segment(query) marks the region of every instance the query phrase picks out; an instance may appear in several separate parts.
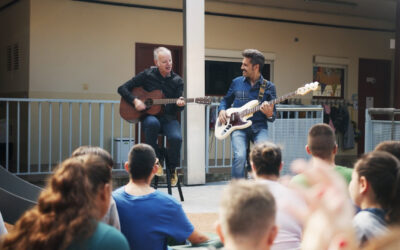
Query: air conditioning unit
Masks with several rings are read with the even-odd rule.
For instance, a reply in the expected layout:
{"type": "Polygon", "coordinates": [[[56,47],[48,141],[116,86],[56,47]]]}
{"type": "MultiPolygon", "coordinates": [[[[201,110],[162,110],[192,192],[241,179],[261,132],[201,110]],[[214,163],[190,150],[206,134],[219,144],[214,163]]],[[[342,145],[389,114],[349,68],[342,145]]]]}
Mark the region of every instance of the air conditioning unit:
{"type": "Polygon", "coordinates": [[[128,159],[128,154],[130,150],[133,146],[135,144],[135,140],[131,138],[114,138],[114,142],[113,140],[114,146],[114,152],[113,159],[116,164],[118,164],[125,163],[128,159]]]}

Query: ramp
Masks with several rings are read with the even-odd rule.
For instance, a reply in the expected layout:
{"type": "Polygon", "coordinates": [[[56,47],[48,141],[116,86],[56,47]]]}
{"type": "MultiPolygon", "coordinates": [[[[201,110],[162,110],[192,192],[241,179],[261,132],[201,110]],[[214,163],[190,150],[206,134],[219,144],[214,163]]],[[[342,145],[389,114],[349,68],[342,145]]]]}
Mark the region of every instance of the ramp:
{"type": "Polygon", "coordinates": [[[15,223],[25,211],[34,206],[37,203],[34,201],[28,200],[24,198],[17,195],[11,193],[4,189],[0,187],[0,208],[4,221],[11,224],[15,224],[15,223]]]}
{"type": "Polygon", "coordinates": [[[26,181],[22,179],[11,173],[1,166],[0,167],[0,188],[2,188],[8,191],[9,192],[24,198],[32,201],[36,201],[39,195],[42,190],[43,189],[26,181]]]}
{"type": "Polygon", "coordinates": [[[0,210],[5,222],[9,223],[14,224],[23,213],[30,208],[36,204],[37,199],[39,195],[42,190],[41,188],[26,181],[18,177],[11,173],[1,166],[0,167],[0,210]]]}

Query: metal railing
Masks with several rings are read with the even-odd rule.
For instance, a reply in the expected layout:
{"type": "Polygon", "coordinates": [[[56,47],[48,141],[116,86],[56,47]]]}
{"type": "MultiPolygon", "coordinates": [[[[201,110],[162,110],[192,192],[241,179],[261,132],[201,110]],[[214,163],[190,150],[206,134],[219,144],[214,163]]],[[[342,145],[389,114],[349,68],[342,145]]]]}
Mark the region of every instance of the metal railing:
{"type": "MultiPolygon", "coordinates": [[[[123,164],[130,146],[141,140],[141,124],[131,124],[122,119],[115,110],[119,111],[119,100],[79,100],[57,99],[5,98],[0,98],[0,164],[13,173],[20,175],[47,174],[51,173],[55,165],[69,157],[74,149],[82,145],[99,146],[109,151],[117,164],[113,167],[113,171],[124,171],[123,164]]],[[[312,125],[323,121],[323,110],[320,106],[284,105],[277,105],[278,117],[275,122],[269,124],[269,132],[270,140],[283,147],[284,173],[290,172],[287,167],[294,158],[307,158],[304,148],[307,138],[307,131],[312,125]]],[[[233,155],[229,138],[219,142],[214,136],[213,125],[217,117],[216,110],[218,103],[206,106],[206,171],[215,168],[225,168],[231,166],[233,155]]],[[[181,122],[185,120],[182,111],[181,122]]],[[[182,124],[182,131],[186,126],[182,124]]],[[[181,155],[181,168],[183,162],[181,155]]]]}
{"type": "Polygon", "coordinates": [[[370,108],[365,110],[365,137],[364,152],[366,153],[374,150],[375,146],[379,144],[380,142],[390,140],[400,140],[400,121],[394,119],[396,116],[400,115],[400,109],[390,108],[370,108]],[[374,116],[378,116],[375,119],[374,116]]]}
{"type": "MultiPolygon", "coordinates": [[[[118,128],[120,138],[129,133],[129,140],[134,141],[132,134],[133,125],[128,123],[121,118],[115,116],[115,106],[119,105],[119,101],[101,100],[84,100],[50,99],[10,98],[0,98],[1,112],[0,142],[1,146],[0,162],[5,168],[17,174],[42,174],[51,173],[53,166],[69,156],[76,147],[83,145],[95,145],[106,149],[115,157],[113,142],[109,144],[104,141],[106,136],[112,138],[116,135],[118,128]],[[119,119],[119,128],[115,125],[119,119]],[[104,130],[107,125],[107,132],[104,130]]],[[[123,169],[122,163],[115,169],[123,169]]]]}
{"type": "MultiPolygon", "coordinates": [[[[277,119],[272,123],[268,123],[269,133],[268,131],[269,141],[270,141],[282,147],[282,156],[284,163],[282,174],[292,174],[289,168],[292,161],[298,158],[309,158],[304,148],[307,143],[307,134],[310,127],[315,124],[323,122],[323,108],[318,105],[277,105],[277,119]]],[[[206,172],[208,173],[211,168],[223,168],[230,167],[233,161],[232,148],[229,137],[221,141],[216,140],[213,129],[213,125],[217,118],[217,114],[216,110],[218,106],[217,102],[207,107],[206,116],[206,124],[211,124],[210,129],[206,129],[206,143],[207,147],[206,154],[206,172]]]]}

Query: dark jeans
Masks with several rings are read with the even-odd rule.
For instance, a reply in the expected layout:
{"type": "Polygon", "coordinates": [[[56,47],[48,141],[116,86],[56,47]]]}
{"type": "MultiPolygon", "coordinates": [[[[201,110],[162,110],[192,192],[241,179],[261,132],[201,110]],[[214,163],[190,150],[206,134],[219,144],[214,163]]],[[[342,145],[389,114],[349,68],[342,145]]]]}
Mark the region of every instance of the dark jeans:
{"type": "Polygon", "coordinates": [[[158,158],[162,159],[162,152],[160,152],[158,143],[157,142],[158,135],[161,133],[167,137],[168,146],[167,153],[167,168],[174,169],[180,165],[180,154],[182,142],[181,128],[179,122],[174,119],[168,119],[164,116],[158,117],[150,115],[143,119],[142,124],[144,131],[145,136],[145,140],[147,144],[151,145],[156,152],[158,158]]]}

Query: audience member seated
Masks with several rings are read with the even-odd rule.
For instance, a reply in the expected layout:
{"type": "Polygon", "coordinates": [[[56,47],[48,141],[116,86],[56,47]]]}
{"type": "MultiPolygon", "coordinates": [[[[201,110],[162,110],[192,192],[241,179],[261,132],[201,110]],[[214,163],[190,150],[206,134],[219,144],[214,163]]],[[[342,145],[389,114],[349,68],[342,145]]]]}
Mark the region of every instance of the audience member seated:
{"type": "Polygon", "coordinates": [[[7,234],[2,243],[1,249],[97,249],[129,249],[128,243],[123,235],[115,228],[98,221],[104,216],[109,206],[111,190],[111,171],[107,164],[100,158],[96,156],[87,156],[67,159],[56,169],[47,186],[41,193],[38,199],[38,204],[26,212],[22,216],[16,223],[14,229],[7,234]]]}
{"type": "Polygon", "coordinates": [[[125,168],[130,175],[130,179],[128,184],[119,188],[113,192],[113,198],[115,199],[120,220],[121,227],[121,231],[127,238],[131,249],[167,249],[167,238],[171,237],[178,242],[184,242],[188,239],[193,245],[207,241],[208,237],[196,230],[187,217],[183,210],[181,205],[176,199],[171,196],[152,188],[150,184],[158,169],[158,160],[152,147],[146,144],[137,144],[130,150],[125,168]]]}
{"type": "MultiPolygon", "coordinates": [[[[112,170],[114,163],[112,158],[110,154],[105,150],[99,147],[89,146],[80,146],[72,153],[71,157],[76,157],[91,154],[96,155],[102,158],[111,170],[112,170]]],[[[118,213],[114,199],[111,196],[110,203],[110,204],[107,212],[101,221],[116,228],[116,229],[120,230],[120,224],[119,220],[118,213]]]]}
{"type": "Polygon", "coordinates": [[[374,151],[385,151],[392,154],[393,155],[400,161],[400,141],[384,141],[380,143],[375,147],[374,151]]]}
{"type": "Polygon", "coordinates": [[[354,215],[354,207],[348,196],[347,185],[343,177],[330,167],[326,161],[317,158],[307,163],[302,160],[295,161],[292,166],[294,172],[302,172],[304,177],[308,184],[308,188],[301,188],[297,190],[303,197],[307,204],[307,210],[302,210],[297,207],[292,207],[292,214],[303,220],[304,228],[301,249],[313,250],[330,249],[337,249],[344,250],[357,249],[356,239],[354,229],[351,223],[354,215]]]}
{"type": "Polygon", "coordinates": [[[400,220],[400,162],[391,154],[381,151],[375,151],[362,156],[356,163],[349,189],[352,200],[361,210],[354,216],[353,224],[356,230],[358,242],[363,245],[370,239],[387,233],[387,224],[398,224],[400,220]]]}
{"type": "Polygon", "coordinates": [[[366,250],[399,250],[400,248],[400,226],[395,226],[397,227],[390,228],[388,233],[380,237],[373,239],[371,239],[363,249],[366,250]]]}
{"type": "MultiPolygon", "coordinates": [[[[343,166],[335,165],[335,156],[337,152],[338,148],[336,143],[335,136],[334,132],[330,126],[326,124],[316,124],[309,129],[308,136],[308,141],[306,147],[307,153],[311,155],[313,159],[317,158],[326,161],[326,163],[342,176],[348,184],[351,180],[352,169],[343,166]]],[[[308,185],[305,179],[303,174],[298,174],[292,178],[292,182],[301,185],[306,186],[308,185]]]]}
{"type": "Polygon", "coordinates": [[[234,250],[243,249],[261,250],[266,249],[270,249],[273,243],[278,231],[277,227],[275,223],[276,209],[275,199],[265,184],[248,180],[240,180],[236,181],[232,181],[225,190],[222,196],[219,219],[217,226],[217,232],[224,244],[224,249],[234,250]]]}
{"type": "Polygon", "coordinates": [[[287,212],[287,206],[295,207],[299,209],[305,209],[305,202],[292,190],[278,182],[280,171],[282,168],[282,157],[280,148],[271,143],[264,143],[254,146],[250,154],[250,163],[255,180],[266,184],[274,197],[277,205],[276,223],[278,227],[278,234],[272,247],[273,250],[281,249],[282,250],[292,249],[293,250],[300,249],[300,245],[302,236],[302,227],[301,222],[287,212]]]}
{"type": "Polygon", "coordinates": [[[0,237],[3,235],[7,234],[7,230],[5,226],[1,212],[0,213],[0,237]]]}

